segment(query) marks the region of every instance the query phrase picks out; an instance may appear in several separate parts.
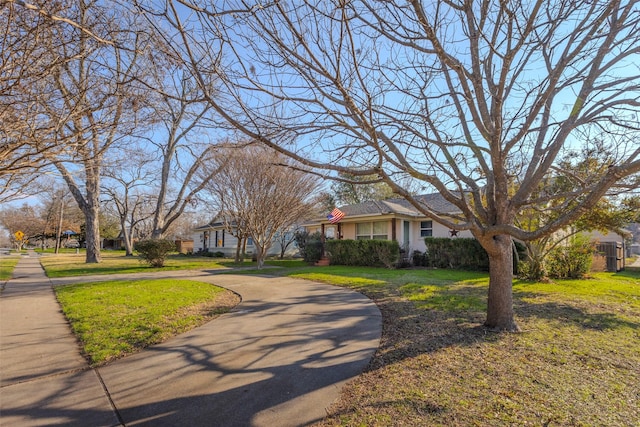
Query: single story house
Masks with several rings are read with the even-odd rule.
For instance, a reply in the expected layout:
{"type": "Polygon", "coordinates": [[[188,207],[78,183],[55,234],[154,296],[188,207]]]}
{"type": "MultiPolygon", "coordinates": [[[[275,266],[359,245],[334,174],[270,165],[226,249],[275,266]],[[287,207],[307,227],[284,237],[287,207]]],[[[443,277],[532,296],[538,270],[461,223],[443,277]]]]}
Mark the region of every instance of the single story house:
{"type": "MultiPolygon", "coordinates": [[[[417,250],[423,253],[426,249],[424,237],[473,238],[471,231],[450,229],[426,217],[407,201],[401,198],[384,200],[372,201],[343,206],[338,209],[345,215],[336,223],[332,223],[327,216],[312,219],[303,225],[309,233],[320,232],[327,239],[377,239],[397,241],[407,254],[417,250]]],[[[594,258],[594,269],[601,270],[618,271],[624,267],[624,238],[616,233],[599,234],[594,232],[590,235],[598,244],[598,249],[602,254],[594,258]]],[[[445,199],[438,193],[417,196],[418,199],[444,215],[458,213],[459,209],[445,199]]]]}
{"type": "MultiPolygon", "coordinates": [[[[195,228],[193,236],[193,252],[220,252],[224,254],[224,257],[235,257],[238,242],[238,238],[229,229],[227,225],[216,217],[209,223],[195,228]]],[[[288,231],[285,240],[292,240],[291,244],[287,248],[285,256],[295,256],[299,253],[298,249],[293,240],[293,235],[294,231],[288,231]]],[[[281,253],[281,244],[276,238],[267,252],[267,256],[279,256],[281,253]]],[[[246,242],[244,249],[244,253],[250,256],[256,253],[256,248],[251,237],[249,237],[246,242]]]]}
{"type": "MultiPolygon", "coordinates": [[[[340,221],[334,224],[326,217],[315,218],[306,222],[304,226],[309,233],[319,232],[329,239],[377,239],[397,241],[407,253],[417,250],[422,252],[426,250],[424,237],[461,237],[468,238],[473,237],[471,232],[448,228],[426,217],[407,201],[401,198],[371,201],[339,207],[339,210],[345,214],[340,221]]],[[[443,214],[460,212],[457,207],[444,199],[439,193],[418,196],[417,198],[443,214]]]]}

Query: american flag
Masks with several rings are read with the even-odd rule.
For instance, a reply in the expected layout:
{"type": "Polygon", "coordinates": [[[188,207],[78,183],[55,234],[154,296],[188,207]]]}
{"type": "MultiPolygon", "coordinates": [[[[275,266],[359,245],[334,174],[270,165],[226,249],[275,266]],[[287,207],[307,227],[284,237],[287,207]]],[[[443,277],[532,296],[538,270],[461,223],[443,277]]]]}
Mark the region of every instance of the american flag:
{"type": "Polygon", "coordinates": [[[346,214],[338,209],[338,208],[334,208],[331,212],[327,217],[328,221],[333,224],[339,222],[345,215],[346,214]]]}

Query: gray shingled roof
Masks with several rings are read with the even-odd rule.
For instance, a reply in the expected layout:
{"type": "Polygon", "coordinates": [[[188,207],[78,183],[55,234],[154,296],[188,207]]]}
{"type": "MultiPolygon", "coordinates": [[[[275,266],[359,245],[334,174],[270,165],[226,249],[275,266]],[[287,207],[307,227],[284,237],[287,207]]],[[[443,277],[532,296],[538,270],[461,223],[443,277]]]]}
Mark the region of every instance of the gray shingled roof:
{"type": "MultiPolygon", "coordinates": [[[[398,214],[412,216],[422,216],[416,208],[403,198],[395,198],[378,201],[367,201],[362,203],[342,206],[338,208],[345,213],[347,218],[351,216],[382,215],[385,214],[398,214]]],[[[430,209],[443,214],[459,212],[458,208],[446,200],[438,193],[434,193],[416,196],[416,199],[428,206],[430,209]]]]}
{"type": "MultiPolygon", "coordinates": [[[[345,221],[351,217],[355,217],[385,215],[393,214],[417,217],[424,216],[404,198],[394,198],[385,200],[373,201],[367,201],[362,203],[340,206],[339,209],[346,214],[345,221]]],[[[421,195],[415,197],[416,199],[428,206],[432,210],[441,214],[447,214],[460,212],[458,208],[446,200],[438,193],[421,195]]],[[[221,221],[217,221],[218,215],[209,223],[195,228],[195,231],[202,231],[214,227],[223,225],[221,221]]],[[[309,219],[313,222],[319,220],[317,219],[309,219]]],[[[328,213],[321,213],[324,217],[328,213]]]]}

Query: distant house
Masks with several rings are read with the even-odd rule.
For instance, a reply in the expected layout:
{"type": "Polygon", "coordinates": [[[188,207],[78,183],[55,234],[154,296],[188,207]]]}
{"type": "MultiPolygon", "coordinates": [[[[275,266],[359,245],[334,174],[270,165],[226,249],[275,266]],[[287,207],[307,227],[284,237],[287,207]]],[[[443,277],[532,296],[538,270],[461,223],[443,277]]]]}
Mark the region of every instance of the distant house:
{"type": "MultiPolygon", "coordinates": [[[[121,231],[116,239],[102,239],[102,244],[101,248],[111,250],[125,250],[125,239],[121,231]]],[[[188,254],[193,252],[193,241],[186,239],[178,239],[173,241],[176,246],[176,251],[184,254],[188,254]]],[[[132,242],[134,243],[142,239],[139,238],[134,238],[132,242]]]]}
{"type": "MultiPolygon", "coordinates": [[[[338,209],[346,215],[338,223],[332,224],[327,217],[320,217],[307,221],[304,225],[309,233],[319,232],[328,239],[377,239],[397,241],[407,253],[417,250],[422,252],[426,250],[424,237],[473,237],[471,232],[451,229],[437,223],[430,218],[421,213],[405,199],[398,198],[376,201],[369,201],[357,204],[342,206],[338,209]]],[[[418,196],[418,199],[442,214],[454,214],[460,211],[457,207],[444,199],[439,193],[418,196]]]]}
{"type": "MultiPolygon", "coordinates": [[[[193,242],[194,240],[193,249],[194,253],[203,252],[219,252],[223,253],[225,257],[231,257],[235,256],[238,240],[225,226],[224,222],[214,219],[207,224],[194,228],[193,242]]],[[[255,250],[252,239],[250,237],[247,241],[245,250],[247,254],[252,254],[255,250]]]]}
{"type": "MultiPolygon", "coordinates": [[[[232,233],[224,222],[217,219],[217,216],[209,223],[195,228],[193,236],[193,252],[221,252],[226,257],[235,257],[238,242],[238,238],[232,233]]],[[[281,244],[276,240],[274,240],[266,256],[279,256],[281,253],[281,244]]],[[[256,250],[252,237],[249,237],[246,242],[244,250],[244,254],[251,255],[255,254],[256,250]]],[[[296,256],[299,251],[294,241],[287,247],[286,256],[296,256]]],[[[286,232],[289,234],[294,232],[286,232]]]]}
{"type": "Polygon", "coordinates": [[[625,269],[625,236],[615,232],[611,231],[605,234],[597,231],[594,231],[588,234],[592,240],[596,243],[596,249],[598,252],[594,257],[594,261],[592,265],[592,271],[605,271],[616,272],[625,269]]]}

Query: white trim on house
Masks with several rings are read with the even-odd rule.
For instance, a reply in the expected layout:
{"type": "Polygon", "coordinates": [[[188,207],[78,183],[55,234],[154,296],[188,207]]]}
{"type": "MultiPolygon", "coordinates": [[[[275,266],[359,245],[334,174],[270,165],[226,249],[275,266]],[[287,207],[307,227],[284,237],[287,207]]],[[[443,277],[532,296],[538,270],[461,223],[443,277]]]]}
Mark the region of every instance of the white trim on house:
{"type": "MultiPolygon", "coordinates": [[[[345,213],[345,217],[336,224],[331,224],[327,218],[318,218],[308,221],[304,226],[309,233],[320,232],[324,229],[325,238],[334,239],[383,238],[385,232],[380,230],[381,224],[386,224],[386,232],[387,240],[394,240],[410,252],[417,250],[422,252],[426,251],[425,236],[421,236],[422,231],[426,231],[429,227],[421,227],[422,222],[431,221],[431,237],[473,238],[471,232],[459,230],[452,237],[452,230],[423,215],[401,198],[392,200],[372,201],[340,207],[339,209],[345,213]],[[367,223],[371,223],[369,233],[364,232],[367,223]],[[377,223],[378,231],[374,231],[373,223],[377,223]],[[359,226],[361,231],[357,232],[359,226]]],[[[439,194],[423,195],[439,207],[441,212],[453,213],[457,211],[456,207],[444,200],[439,194]]]]}
{"type": "MultiPolygon", "coordinates": [[[[212,221],[208,224],[195,228],[193,236],[194,246],[194,253],[203,252],[219,252],[223,253],[224,257],[235,257],[238,242],[238,238],[230,232],[224,223],[212,221]]],[[[281,247],[280,243],[274,240],[266,255],[269,256],[279,256],[281,252],[281,247]]],[[[251,237],[248,237],[245,248],[245,254],[250,256],[256,253],[256,248],[251,237]]],[[[288,247],[285,256],[296,256],[300,253],[294,241],[288,247]]]]}

